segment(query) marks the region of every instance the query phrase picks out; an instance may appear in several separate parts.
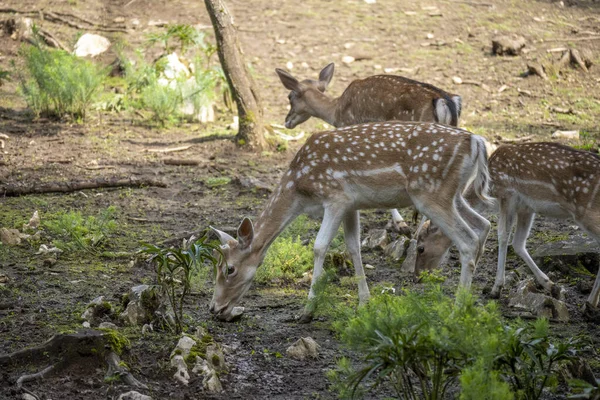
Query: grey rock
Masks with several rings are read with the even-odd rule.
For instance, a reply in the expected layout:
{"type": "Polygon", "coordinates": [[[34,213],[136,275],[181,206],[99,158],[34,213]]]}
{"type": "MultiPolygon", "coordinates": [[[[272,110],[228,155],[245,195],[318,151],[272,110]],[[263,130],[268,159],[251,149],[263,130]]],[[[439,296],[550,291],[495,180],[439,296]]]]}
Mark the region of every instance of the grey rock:
{"type": "Polygon", "coordinates": [[[16,229],[14,229],[0,228],[0,242],[1,242],[6,245],[12,246],[19,245],[21,242],[21,236],[20,232],[16,229]]]}
{"type": "Polygon", "coordinates": [[[362,242],[362,246],[365,248],[374,248],[378,247],[384,250],[388,242],[388,237],[386,229],[376,229],[374,230],[370,230],[365,237],[362,242]]]}
{"type": "Polygon", "coordinates": [[[578,276],[596,274],[598,270],[600,262],[600,245],[594,240],[590,238],[577,235],[566,240],[546,243],[539,247],[532,253],[532,257],[541,269],[546,270],[556,270],[566,274],[578,276]]]}
{"type": "Polygon", "coordinates": [[[406,236],[401,236],[400,238],[390,243],[385,247],[384,252],[387,256],[391,258],[395,261],[399,261],[404,255],[407,247],[406,245],[409,240],[406,236]]]}
{"type": "Polygon", "coordinates": [[[118,328],[119,327],[115,324],[110,322],[101,322],[98,327],[101,329],[108,329],[117,330],[118,328]]]}
{"type": "Polygon", "coordinates": [[[307,358],[317,358],[320,346],[315,340],[310,337],[304,337],[306,338],[301,338],[289,347],[287,348],[286,352],[289,357],[299,360],[303,360],[307,358]]]}
{"type": "Polygon", "coordinates": [[[529,312],[535,316],[540,317],[546,317],[550,319],[555,319],[562,322],[568,322],[570,318],[568,310],[564,301],[564,290],[561,290],[558,296],[561,300],[552,297],[539,292],[533,278],[528,278],[518,283],[515,293],[511,294],[509,305],[511,307],[529,312]]]}
{"type": "Polygon", "coordinates": [[[492,41],[492,53],[498,55],[518,55],[525,46],[527,41],[521,36],[514,36],[512,37],[504,35],[496,37],[492,41]]]}
{"type": "Polygon", "coordinates": [[[225,364],[225,360],[223,352],[220,347],[215,343],[214,343],[207,346],[206,351],[206,359],[210,367],[218,372],[224,370],[226,366],[225,364]]]}

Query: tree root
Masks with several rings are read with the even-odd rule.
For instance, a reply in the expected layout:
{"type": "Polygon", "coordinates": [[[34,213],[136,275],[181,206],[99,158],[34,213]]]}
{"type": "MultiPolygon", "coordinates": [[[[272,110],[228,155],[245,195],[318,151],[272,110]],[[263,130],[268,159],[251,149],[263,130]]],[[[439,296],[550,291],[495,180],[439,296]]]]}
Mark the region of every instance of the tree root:
{"type": "Polygon", "coordinates": [[[108,179],[103,178],[90,181],[57,182],[42,184],[20,185],[9,185],[0,186],[0,195],[8,197],[18,196],[34,194],[58,192],[63,193],[74,192],[86,189],[126,187],[138,187],[145,186],[166,187],[166,183],[150,179],[143,179],[125,178],[121,179],[115,178],[108,179]]]}
{"type": "Polygon", "coordinates": [[[16,364],[23,364],[51,359],[57,361],[38,372],[31,374],[23,374],[16,381],[17,388],[35,397],[38,397],[23,387],[25,383],[38,380],[42,380],[58,373],[73,364],[80,363],[88,364],[92,360],[105,363],[108,368],[107,377],[117,377],[129,386],[141,389],[148,389],[148,387],[135,378],[121,361],[120,357],[111,349],[111,334],[106,332],[93,330],[86,330],[72,334],[61,334],[55,335],[48,341],[40,345],[4,355],[0,355],[0,366],[5,367],[16,364]]]}

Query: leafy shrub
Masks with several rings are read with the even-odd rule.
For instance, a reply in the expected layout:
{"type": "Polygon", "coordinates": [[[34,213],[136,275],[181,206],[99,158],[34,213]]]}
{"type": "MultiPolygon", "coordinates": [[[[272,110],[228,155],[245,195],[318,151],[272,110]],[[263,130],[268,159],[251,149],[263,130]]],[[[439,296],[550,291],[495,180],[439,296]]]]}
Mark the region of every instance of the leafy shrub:
{"type": "Polygon", "coordinates": [[[174,329],[177,334],[183,332],[183,306],[185,298],[190,291],[192,279],[196,271],[207,262],[214,268],[219,264],[222,254],[218,245],[209,243],[206,234],[198,239],[193,237],[183,243],[182,248],[162,248],[156,245],[144,244],[141,253],[150,256],[148,261],[154,265],[156,274],[156,288],[168,299],[169,305],[173,311],[175,323],[174,329]]]}
{"type": "Polygon", "coordinates": [[[38,44],[20,48],[20,54],[24,58],[26,74],[21,77],[20,90],[28,105],[37,116],[43,114],[61,117],[69,115],[76,119],[85,119],[86,112],[103,83],[107,73],[91,62],[77,57],[62,50],[53,50],[38,44]]]}
{"type": "Polygon", "coordinates": [[[116,213],[116,208],[111,206],[96,216],[92,216],[84,217],[79,211],[65,212],[59,213],[56,217],[43,222],[43,226],[53,235],[56,237],[53,241],[54,246],[66,251],[83,251],[95,253],[100,246],[114,233],[117,227],[114,217],[116,213]]]}
{"type": "MultiPolygon", "coordinates": [[[[409,290],[402,296],[386,294],[376,296],[351,319],[335,323],[343,341],[352,349],[364,353],[364,367],[345,376],[346,387],[353,393],[364,383],[371,382],[364,390],[369,390],[387,381],[400,398],[443,399],[450,388],[462,389],[461,399],[474,399],[486,394],[485,399],[538,399],[543,389],[555,381],[556,368],[574,354],[577,343],[573,340],[552,344],[549,336],[547,320],[539,320],[532,324],[506,326],[495,303],[478,305],[474,296],[466,291],[460,291],[455,301],[443,294],[439,286],[429,286],[424,293],[409,290]]],[[[341,369],[337,374],[337,385],[340,381],[341,369]]]]}
{"type": "Polygon", "coordinates": [[[557,383],[555,372],[556,367],[565,362],[574,359],[579,343],[578,338],[571,338],[561,341],[552,342],[549,335],[549,325],[547,319],[538,319],[532,324],[507,328],[508,338],[508,344],[504,352],[497,357],[496,363],[510,384],[518,399],[526,399],[530,400],[539,399],[545,387],[554,387],[557,383]]]}
{"type": "Polygon", "coordinates": [[[173,89],[167,85],[161,85],[156,78],[150,82],[150,84],[142,89],[141,94],[141,102],[144,108],[148,110],[152,113],[152,119],[164,127],[168,122],[175,122],[178,118],[180,106],[182,102],[180,94],[176,89],[173,89]]]}

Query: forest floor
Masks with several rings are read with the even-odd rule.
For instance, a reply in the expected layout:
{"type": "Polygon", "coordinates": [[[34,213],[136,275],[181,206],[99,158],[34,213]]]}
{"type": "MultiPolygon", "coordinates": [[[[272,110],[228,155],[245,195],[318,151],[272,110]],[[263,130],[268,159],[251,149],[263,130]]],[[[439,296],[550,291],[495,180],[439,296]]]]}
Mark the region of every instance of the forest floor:
{"type": "MultiPolygon", "coordinates": [[[[328,91],[338,96],[352,80],[386,71],[433,84],[463,97],[462,126],[493,141],[532,135],[533,140],[549,140],[555,130],[580,130],[581,140],[569,143],[597,150],[600,133],[600,40],[583,39],[600,35],[600,1],[524,1],[380,0],[370,5],[361,0],[289,2],[227,0],[240,31],[242,47],[258,83],[267,123],[283,124],[289,101],[273,69],[292,63],[292,73],[301,78],[316,79],[321,68],[331,62],[337,63],[334,79],[328,91]],[[562,53],[547,52],[560,46],[591,50],[596,65],[587,73],[569,66],[545,80],[536,76],[522,77],[529,63],[555,63],[562,53]],[[491,55],[491,41],[498,34],[519,34],[527,39],[526,53],[515,57],[491,55]],[[357,59],[348,65],[340,61],[346,54],[357,59]],[[573,109],[576,113],[557,113],[556,109],[573,109]]],[[[165,182],[168,186],[77,191],[73,193],[0,197],[0,227],[20,229],[37,209],[43,222],[70,210],[86,216],[95,216],[114,205],[118,227],[102,248],[123,257],[111,257],[95,252],[64,252],[52,266],[36,255],[40,243],[0,247],[0,355],[42,343],[56,333],[81,329],[81,314],[92,299],[100,295],[117,306],[133,285],[153,282],[155,272],[144,263],[132,263],[141,242],[160,243],[212,225],[231,230],[246,216],[257,217],[270,191],[243,186],[239,178],[254,177],[273,189],[300,143],[290,142],[287,151],[254,153],[239,150],[230,140],[234,132],[226,130],[233,114],[219,108],[217,122],[206,125],[184,123],[161,130],[136,120],[134,115],[93,112],[83,124],[32,118],[16,89],[16,78],[0,86],[0,132],[10,136],[0,157],[0,184],[62,182],[112,177],[146,178],[165,182]],[[172,166],[163,161],[174,158],[198,160],[197,166],[172,166]],[[148,151],[188,145],[188,149],[175,154],[148,151]],[[215,187],[211,183],[225,176],[232,182],[215,187]]],[[[212,289],[210,278],[206,285],[197,284],[184,307],[189,330],[200,324],[220,343],[230,346],[228,373],[221,375],[224,394],[208,394],[198,378],[185,387],[174,381],[168,357],[178,338],[159,331],[143,336],[138,328],[122,328],[132,345],[123,358],[138,379],[150,386],[147,393],[156,399],[229,398],[335,398],[325,375],[347,351],[339,342],[325,316],[307,325],[292,321],[304,306],[309,288],[301,282],[254,286],[243,301],[245,316],[235,323],[216,322],[207,311],[212,289]],[[319,359],[299,362],[285,356],[285,349],[300,337],[312,336],[322,347],[319,359]]],[[[108,25],[117,18],[140,21],[127,32],[106,35],[125,42],[129,51],[141,46],[147,33],[160,29],[149,22],[201,24],[213,35],[203,1],[100,0],[0,1],[0,8],[65,11],[108,25]]],[[[75,371],[26,385],[31,390],[50,399],[107,399],[127,390],[121,384],[104,380],[102,372],[92,370],[80,377],[75,371]]],[[[551,277],[566,288],[571,322],[551,324],[557,336],[586,335],[596,349],[600,343],[600,328],[582,319],[581,307],[586,298],[573,277],[555,274],[551,277]]],[[[379,250],[363,251],[364,261],[376,267],[366,272],[370,286],[410,287],[412,280],[379,250]]],[[[532,249],[545,242],[582,234],[572,223],[537,218],[528,246],[532,249]]],[[[494,281],[497,252],[496,235],[492,229],[485,254],[474,276],[474,291],[487,301],[482,291],[494,281]]],[[[0,67],[10,71],[21,65],[18,55],[19,43],[4,36],[0,42],[0,67]]],[[[25,371],[13,369],[0,372],[0,398],[17,398],[14,380],[25,371]]],[[[380,210],[363,213],[362,233],[386,226],[389,212],[380,210]]],[[[72,43],[78,31],[67,26],[45,21],[43,26],[65,42],[72,43]]],[[[444,288],[451,294],[456,287],[460,272],[453,252],[451,267],[444,270],[444,288]]],[[[309,133],[324,129],[323,122],[312,119],[294,130],[309,133]]],[[[513,254],[509,255],[508,270],[525,265],[513,254]]],[[[347,301],[353,304],[358,297],[354,286],[347,286],[347,301]]],[[[314,239],[315,223],[304,230],[302,239],[314,239]]],[[[509,289],[498,302],[508,315],[509,289]]],[[[590,360],[595,372],[600,374],[600,356],[590,360]]],[[[402,210],[407,221],[412,211],[402,210]]]]}

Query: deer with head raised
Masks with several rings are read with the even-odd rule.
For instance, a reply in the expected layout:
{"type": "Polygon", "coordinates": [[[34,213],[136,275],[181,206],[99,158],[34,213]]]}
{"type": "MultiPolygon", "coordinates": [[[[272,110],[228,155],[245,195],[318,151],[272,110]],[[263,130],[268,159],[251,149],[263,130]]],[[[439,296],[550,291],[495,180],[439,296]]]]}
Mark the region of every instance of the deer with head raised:
{"type": "MultiPolygon", "coordinates": [[[[214,229],[221,241],[224,260],[217,270],[215,292],[209,308],[222,320],[231,320],[233,309],[246,292],[270,245],[288,224],[300,214],[324,215],[314,246],[314,267],[309,298],[315,297],[314,285],[321,275],[326,252],[340,225],[343,224],[346,245],[354,266],[358,282],[359,301],[363,304],[370,296],[361,260],[359,210],[364,209],[414,206],[433,220],[453,239],[460,251],[462,264],[461,285],[470,287],[473,272],[483,249],[490,225],[488,221],[471,209],[462,196],[465,186],[474,179],[475,193],[485,201],[488,181],[487,158],[484,139],[457,128],[431,123],[393,122],[356,125],[312,135],[297,153],[255,224],[246,217],[239,226],[236,239],[225,233],[214,229]]],[[[306,321],[311,319],[312,310],[307,306],[301,320],[306,321]]]]}
{"type": "MultiPolygon", "coordinates": [[[[554,143],[528,143],[501,146],[490,156],[488,165],[491,181],[491,196],[496,198],[498,217],[498,269],[491,295],[497,298],[505,283],[505,266],[509,237],[514,225],[516,228],[512,243],[515,252],[522,258],[532,271],[537,282],[550,292],[554,284],[535,263],[526,249],[526,242],[536,213],[562,219],[571,219],[600,244],[600,157],[594,154],[554,143]]],[[[423,225],[418,234],[416,272],[437,267],[452,243],[433,221],[423,225]]],[[[600,297],[600,273],[586,302],[588,307],[597,307],[600,297]]],[[[487,207],[481,204],[473,193],[466,192],[465,196],[475,209],[482,211],[487,207]]]]}
{"type": "MultiPolygon", "coordinates": [[[[275,69],[283,85],[289,91],[290,110],[285,120],[285,126],[291,129],[304,122],[313,116],[322,119],[336,128],[364,123],[394,120],[436,122],[454,126],[458,126],[462,103],[461,97],[447,92],[429,84],[394,75],[378,75],[352,81],[339,98],[331,98],[325,92],[334,74],[334,63],[331,63],[321,70],[318,81],[308,79],[300,81],[282,69],[275,69]]],[[[399,213],[395,208],[392,212],[392,219],[397,229],[405,223],[399,213]]]]}

